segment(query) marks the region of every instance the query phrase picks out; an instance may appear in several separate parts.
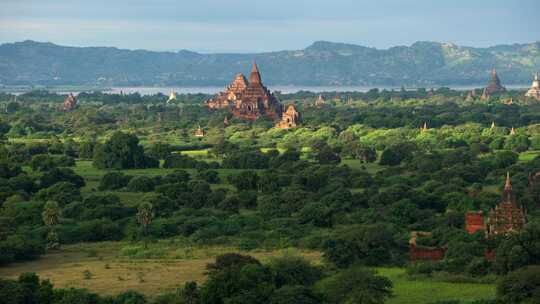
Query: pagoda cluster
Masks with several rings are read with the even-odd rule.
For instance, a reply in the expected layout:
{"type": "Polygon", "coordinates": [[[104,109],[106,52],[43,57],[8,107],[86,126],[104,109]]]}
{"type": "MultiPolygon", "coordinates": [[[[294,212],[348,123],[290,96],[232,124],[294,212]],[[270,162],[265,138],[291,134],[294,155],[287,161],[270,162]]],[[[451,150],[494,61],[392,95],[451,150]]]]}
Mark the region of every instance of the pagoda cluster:
{"type": "MultiPolygon", "coordinates": [[[[493,95],[505,93],[507,91],[505,87],[501,84],[501,81],[495,69],[491,70],[491,76],[488,85],[484,88],[480,97],[483,100],[489,99],[493,95]]],[[[532,84],[528,91],[525,93],[525,97],[533,98],[540,101],[540,82],[538,78],[538,74],[535,74],[533,79],[532,84]]],[[[476,98],[476,90],[471,90],[467,95],[466,100],[471,101],[476,98]]],[[[505,103],[509,104],[513,104],[511,99],[505,103]]]]}

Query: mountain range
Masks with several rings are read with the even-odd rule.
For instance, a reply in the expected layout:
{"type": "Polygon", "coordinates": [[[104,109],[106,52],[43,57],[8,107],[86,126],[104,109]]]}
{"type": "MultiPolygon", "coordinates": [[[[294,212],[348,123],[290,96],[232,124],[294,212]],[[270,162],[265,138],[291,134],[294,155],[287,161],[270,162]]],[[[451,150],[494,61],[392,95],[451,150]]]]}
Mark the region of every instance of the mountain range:
{"type": "Polygon", "coordinates": [[[247,54],[205,54],[184,50],[176,52],[160,52],[141,50],[128,50],[111,47],[70,47],[33,41],[0,44],[0,85],[90,85],[113,86],[207,86],[228,84],[238,72],[248,73],[253,60],[257,61],[266,85],[343,85],[366,86],[392,86],[471,85],[484,84],[488,81],[490,69],[496,68],[503,84],[529,84],[533,73],[540,70],[540,42],[496,46],[484,48],[467,47],[448,43],[428,42],[417,42],[409,46],[398,46],[385,49],[379,49],[351,44],[317,41],[305,49],[247,54]]]}

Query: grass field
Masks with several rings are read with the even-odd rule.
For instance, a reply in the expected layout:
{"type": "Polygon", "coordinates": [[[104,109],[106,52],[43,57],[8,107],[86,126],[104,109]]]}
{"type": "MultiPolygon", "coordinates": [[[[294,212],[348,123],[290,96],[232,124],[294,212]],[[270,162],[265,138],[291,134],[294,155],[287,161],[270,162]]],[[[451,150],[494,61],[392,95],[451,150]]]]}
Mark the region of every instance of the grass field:
{"type": "MultiPolygon", "coordinates": [[[[204,272],[206,264],[213,262],[216,256],[228,252],[242,252],[234,248],[226,247],[208,247],[192,248],[162,240],[159,244],[150,244],[150,248],[160,248],[151,250],[154,254],[159,251],[163,255],[158,258],[133,258],[121,255],[135,245],[124,242],[107,242],[65,246],[60,251],[48,254],[36,261],[14,264],[0,268],[0,277],[16,278],[20,273],[29,272],[35,272],[43,279],[47,278],[57,287],[70,287],[85,288],[101,294],[116,294],[128,290],[136,290],[150,296],[173,290],[181,286],[188,281],[204,282],[205,278],[204,272]],[[84,273],[87,269],[91,274],[91,279],[85,278],[84,273]]],[[[313,251],[301,251],[292,250],[260,251],[253,251],[248,253],[265,263],[270,258],[289,254],[300,255],[316,263],[320,260],[320,253],[313,251]]]]}
{"type": "MultiPolygon", "coordinates": [[[[136,290],[150,296],[173,290],[181,286],[188,281],[204,282],[205,278],[204,272],[206,264],[212,262],[217,255],[229,252],[239,252],[251,255],[266,263],[270,258],[289,255],[302,256],[316,264],[321,263],[321,253],[314,251],[307,251],[294,249],[244,252],[232,247],[188,247],[182,239],[176,240],[162,240],[149,246],[149,250],[143,251],[140,244],[131,244],[127,242],[106,242],[64,246],[60,251],[50,253],[35,261],[14,264],[0,268],[0,277],[16,278],[22,272],[37,272],[41,278],[50,279],[56,287],[68,287],[85,288],[101,294],[116,294],[128,290],[136,290]],[[144,254],[140,255],[128,254],[137,249],[144,254]],[[89,278],[83,274],[87,270],[91,274],[89,278]]],[[[468,301],[479,299],[494,298],[495,287],[489,284],[451,283],[423,280],[409,280],[402,268],[379,268],[378,272],[392,280],[394,284],[394,297],[387,302],[391,304],[419,304],[450,299],[468,301]]]]}
{"type": "Polygon", "coordinates": [[[404,269],[398,268],[378,268],[379,274],[387,277],[394,283],[394,297],[387,302],[389,304],[406,304],[429,303],[445,300],[451,300],[470,301],[484,299],[493,299],[495,296],[495,286],[491,284],[461,283],[455,283],[441,282],[430,280],[412,280],[407,277],[404,269]]]}

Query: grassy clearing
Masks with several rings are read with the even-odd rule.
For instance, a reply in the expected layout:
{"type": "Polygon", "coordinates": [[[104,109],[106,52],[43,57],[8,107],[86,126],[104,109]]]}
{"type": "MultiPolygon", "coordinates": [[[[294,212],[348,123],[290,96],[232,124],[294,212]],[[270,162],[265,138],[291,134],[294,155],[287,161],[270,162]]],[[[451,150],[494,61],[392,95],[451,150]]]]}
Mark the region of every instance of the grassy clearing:
{"type": "Polygon", "coordinates": [[[65,246],[59,251],[48,254],[36,261],[15,264],[0,268],[0,277],[16,278],[20,274],[26,272],[36,272],[42,279],[49,279],[57,287],[68,287],[85,288],[96,293],[111,295],[128,290],[136,290],[150,296],[173,290],[181,286],[188,281],[196,281],[200,283],[206,279],[204,273],[206,264],[213,262],[216,256],[228,252],[239,252],[251,255],[264,262],[273,257],[293,254],[302,256],[316,263],[320,261],[320,254],[314,251],[286,250],[243,252],[231,247],[186,247],[180,244],[174,245],[169,240],[150,245],[151,248],[157,247],[152,251],[161,251],[163,256],[159,258],[129,258],[121,254],[134,246],[126,242],[107,242],[65,246]],[[83,273],[88,270],[92,277],[88,280],[83,273]]]}
{"type": "Polygon", "coordinates": [[[369,174],[374,174],[383,169],[383,167],[379,165],[375,162],[371,163],[362,163],[360,160],[356,159],[342,159],[341,164],[344,164],[356,170],[366,170],[369,174]]]}
{"type": "Polygon", "coordinates": [[[394,284],[394,292],[395,296],[388,301],[388,304],[409,304],[432,303],[437,301],[448,300],[473,301],[483,299],[493,299],[495,296],[495,285],[491,284],[461,283],[456,283],[442,282],[430,280],[414,280],[408,279],[404,269],[400,268],[378,268],[379,274],[389,278],[394,284]]]}
{"type": "MultiPolygon", "coordinates": [[[[205,278],[204,272],[207,263],[213,262],[216,256],[224,253],[235,252],[252,255],[264,263],[275,257],[291,255],[303,257],[316,264],[321,263],[321,253],[314,251],[291,249],[267,251],[257,250],[248,252],[239,250],[233,247],[213,246],[196,247],[190,245],[183,239],[168,239],[150,245],[148,250],[142,250],[141,245],[124,242],[112,242],[90,243],[64,246],[60,251],[50,253],[35,261],[13,264],[0,268],[0,277],[15,278],[20,274],[26,272],[36,272],[40,277],[49,279],[57,287],[67,287],[84,288],[101,294],[112,295],[128,290],[136,290],[150,296],[174,290],[188,281],[204,282],[205,278]],[[90,272],[90,278],[85,277],[85,271],[90,272]]],[[[467,301],[492,298],[495,294],[495,287],[489,284],[451,283],[426,280],[409,280],[402,268],[378,268],[379,273],[389,278],[394,284],[394,297],[387,302],[391,304],[419,304],[451,299],[467,301]]]]}

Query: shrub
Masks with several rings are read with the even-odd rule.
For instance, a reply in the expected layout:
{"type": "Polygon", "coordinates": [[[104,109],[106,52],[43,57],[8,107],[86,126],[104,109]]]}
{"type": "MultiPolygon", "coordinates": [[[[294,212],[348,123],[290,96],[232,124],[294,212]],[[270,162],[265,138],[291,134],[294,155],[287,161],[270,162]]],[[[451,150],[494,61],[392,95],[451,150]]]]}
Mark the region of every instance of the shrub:
{"type": "Polygon", "coordinates": [[[128,182],[127,189],[132,192],[149,192],[154,190],[155,184],[152,178],[151,178],[144,176],[138,176],[133,178],[128,182]]]}
{"type": "Polygon", "coordinates": [[[500,281],[497,287],[497,299],[504,303],[538,303],[538,299],[540,299],[540,266],[536,265],[537,266],[530,266],[519,269],[508,274],[500,281]]]}
{"type": "Polygon", "coordinates": [[[220,180],[218,172],[214,170],[202,170],[197,173],[197,179],[200,179],[205,181],[211,184],[216,184],[220,183],[220,180]]]}
{"type": "Polygon", "coordinates": [[[98,188],[98,189],[102,191],[105,190],[115,190],[123,188],[127,186],[129,182],[132,177],[130,176],[124,175],[123,173],[119,172],[109,172],[105,174],[104,174],[100,181],[98,188]]]}

